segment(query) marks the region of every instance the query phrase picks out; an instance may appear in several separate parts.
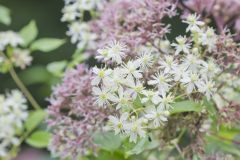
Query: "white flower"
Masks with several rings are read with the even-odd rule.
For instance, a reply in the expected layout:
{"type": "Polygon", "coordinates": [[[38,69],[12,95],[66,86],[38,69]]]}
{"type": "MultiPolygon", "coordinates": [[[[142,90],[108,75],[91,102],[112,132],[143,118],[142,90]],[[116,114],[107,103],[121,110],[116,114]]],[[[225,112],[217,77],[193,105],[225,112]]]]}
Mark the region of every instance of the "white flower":
{"type": "Polygon", "coordinates": [[[5,96],[4,95],[0,95],[0,142],[0,157],[4,158],[3,157],[8,155],[8,149],[14,145],[16,145],[20,142],[16,136],[17,132],[21,131],[23,127],[23,123],[26,119],[28,115],[27,110],[27,104],[26,106],[27,101],[20,91],[16,90],[13,90],[5,96]]]}
{"type": "Polygon", "coordinates": [[[160,43],[159,45],[161,46],[159,46],[162,52],[163,51],[165,53],[169,53],[171,50],[171,45],[169,40],[160,40],[159,44],[160,43]]]}
{"type": "Polygon", "coordinates": [[[207,62],[203,61],[202,64],[201,73],[203,77],[213,77],[220,72],[220,70],[216,64],[215,64],[213,59],[211,59],[207,62]]]}
{"type": "Polygon", "coordinates": [[[133,78],[133,77],[137,79],[142,78],[142,71],[139,69],[140,65],[137,61],[128,61],[127,64],[124,64],[122,69],[122,73],[128,78],[129,76],[129,78],[133,78]]]}
{"type": "Polygon", "coordinates": [[[97,37],[97,35],[93,33],[92,34],[90,27],[87,23],[74,22],[69,25],[69,29],[66,34],[69,36],[71,36],[71,42],[74,43],[78,43],[77,47],[79,48],[83,48],[86,47],[91,49],[96,47],[94,40],[95,41],[97,37]]]}
{"type": "Polygon", "coordinates": [[[142,93],[145,97],[144,96],[141,100],[142,103],[147,103],[151,102],[156,105],[157,104],[160,102],[160,97],[158,93],[159,92],[157,92],[150,90],[143,90],[142,93]]]}
{"type": "Polygon", "coordinates": [[[172,46],[174,46],[176,50],[175,53],[177,55],[181,52],[188,53],[188,54],[190,53],[189,50],[191,47],[191,43],[187,43],[187,38],[185,37],[180,36],[176,37],[176,39],[177,43],[173,43],[172,46]]]}
{"type": "Polygon", "coordinates": [[[199,83],[200,82],[199,75],[195,73],[191,73],[187,72],[184,74],[183,75],[183,76],[181,80],[179,81],[181,82],[185,85],[187,94],[189,94],[193,92],[193,90],[195,90],[199,83]]]}
{"type": "Polygon", "coordinates": [[[171,73],[174,75],[174,81],[178,82],[182,77],[184,73],[185,73],[187,68],[186,67],[182,65],[178,65],[177,67],[174,67],[171,73]]]}
{"type": "Polygon", "coordinates": [[[78,5],[80,10],[93,10],[96,6],[96,4],[98,0],[78,0],[78,5]]]}
{"type": "Polygon", "coordinates": [[[4,50],[7,45],[9,45],[13,47],[17,47],[19,45],[23,43],[23,39],[16,33],[12,31],[7,31],[5,32],[0,32],[0,50],[4,50]]]}
{"type": "Polygon", "coordinates": [[[184,21],[183,22],[188,24],[188,26],[186,30],[187,32],[190,31],[195,32],[193,31],[198,31],[200,30],[199,26],[200,27],[204,25],[204,22],[200,21],[199,22],[200,16],[199,14],[197,17],[196,13],[194,14],[192,14],[188,15],[187,19],[184,21]]]}
{"type": "Polygon", "coordinates": [[[130,102],[132,99],[131,94],[133,93],[129,90],[125,90],[125,92],[122,87],[119,87],[118,92],[118,96],[114,97],[114,99],[110,99],[117,104],[116,108],[117,110],[121,108],[127,107],[130,103],[130,102]]]}
{"type": "Polygon", "coordinates": [[[127,49],[126,45],[123,44],[117,41],[112,41],[114,42],[109,43],[109,45],[102,49],[99,49],[98,51],[99,55],[95,58],[99,59],[103,59],[105,61],[111,60],[119,64],[123,63],[122,62],[122,60],[125,56],[125,51],[126,53],[127,49]]]}
{"type": "Polygon", "coordinates": [[[121,115],[120,119],[116,117],[112,116],[107,117],[109,118],[109,124],[110,128],[114,130],[115,131],[115,135],[119,134],[120,133],[124,133],[126,128],[127,123],[128,123],[127,121],[129,114],[126,112],[122,114],[121,115]]]}
{"type": "Polygon", "coordinates": [[[111,80],[110,75],[112,74],[112,70],[110,69],[102,68],[100,69],[96,67],[95,66],[92,70],[95,75],[93,79],[92,80],[91,84],[94,85],[99,85],[100,81],[101,82],[105,85],[106,84],[107,86],[107,84],[112,82],[110,82],[111,80]]]}
{"type": "Polygon", "coordinates": [[[201,65],[203,61],[200,59],[199,55],[189,54],[183,59],[183,61],[182,65],[190,71],[193,72],[199,72],[200,66],[201,65]]]}
{"type": "Polygon", "coordinates": [[[146,112],[145,116],[147,119],[152,121],[154,129],[155,128],[156,128],[163,124],[164,124],[165,121],[166,123],[168,115],[170,114],[169,111],[165,110],[161,107],[157,107],[157,109],[155,106],[151,106],[147,108],[146,108],[145,112],[146,112]]]}
{"type": "Polygon", "coordinates": [[[216,48],[217,38],[217,37],[213,28],[208,27],[206,31],[202,31],[201,34],[200,41],[202,44],[203,45],[208,47],[208,51],[210,52],[214,50],[216,48]]]}
{"type": "Polygon", "coordinates": [[[98,106],[106,108],[110,103],[110,100],[113,99],[114,99],[114,97],[110,92],[110,90],[105,88],[101,89],[97,87],[93,87],[92,92],[93,90],[93,95],[97,96],[96,97],[96,101],[95,102],[98,106]]]}
{"type": "Polygon", "coordinates": [[[145,119],[141,118],[137,119],[136,118],[132,118],[132,121],[126,125],[127,130],[126,131],[126,132],[129,137],[129,141],[132,142],[136,143],[139,135],[140,138],[142,138],[146,137],[146,132],[144,126],[143,126],[145,122],[145,119]]]}
{"type": "Polygon", "coordinates": [[[148,83],[150,85],[157,86],[160,93],[163,93],[168,91],[171,86],[169,83],[173,80],[171,79],[169,74],[159,72],[155,74],[156,75],[151,76],[153,80],[149,80],[148,83]]]}
{"type": "Polygon", "coordinates": [[[31,63],[33,59],[28,50],[15,49],[14,51],[13,49],[13,54],[11,58],[12,61],[16,67],[20,67],[21,69],[25,69],[27,65],[28,67],[31,63]]]}
{"type": "Polygon", "coordinates": [[[143,51],[140,53],[140,57],[139,55],[138,60],[140,64],[141,69],[145,70],[145,69],[149,68],[153,65],[154,59],[153,61],[154,57],[152,53],[152,52],[143,51]]]}
{"type": "Polygon", "coordinates": [[[134,81],[134,79],[130,77],[131,78],[127,78],[125,82],[125,85],[129,87],[132,93],[133,100],[134,99],[138,96],[136,95],[138,95],[142,93],[144,89],[143,83],[139,81],[134,81]]]}
{"type": "Polygon", "coordinates": [[[206,95],[204,96],[206,96],[209,101],[210,99],[216,91],[218,89],[215,87],[215,83],[211,81],[205,80],[204,81],[200,81],[198,84],[198,91],[204,94],[206,95]]]}
{"type": "Polygon", "coordinates": [[[66,5],[63,9],[62,11],[63,13],[63,17],[62,15],[61,21],[65,22],[66,21],[73,21],[77,19],[77,18],[81,16],[81,13],[79,12],[77,3],[73,3],[73,4],[66,5]]]}
{"type": "Polygon", "coordinates": [[[171,104],[174,102],[174,98],[171,94],[170,92],[168,95],[164,92],[165,93],[162,93],[160,100],[160,102],[159,107],[163,109],[167,109],[167,110],[172,108],[171,104]]]}
{"type": "Polygon", "coordinates": [[[160,63],[160,68],[163,68],[164,69],[164,73],[168,73],[174,69],[177,68],[177,64],[175,60],[174,62],[174,57],[169,55],[166,55],[164,59],[160,60],[159,65],[160,63]]]}

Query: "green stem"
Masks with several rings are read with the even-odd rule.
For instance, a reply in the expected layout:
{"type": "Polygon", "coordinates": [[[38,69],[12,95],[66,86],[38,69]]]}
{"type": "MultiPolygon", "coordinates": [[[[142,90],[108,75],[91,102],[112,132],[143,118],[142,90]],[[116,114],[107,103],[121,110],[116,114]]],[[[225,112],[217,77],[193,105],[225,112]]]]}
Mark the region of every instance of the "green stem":
{"type": "Polygon", "coordinates": [[[13,79],[17,85],[27,98],[32,105],[36,110],[41,109],[41,107],[40,106],[32,96],[31,94],[22,82],[15,71],[13,67],[11,67],[9,71],[10,74],[13,79]]]}

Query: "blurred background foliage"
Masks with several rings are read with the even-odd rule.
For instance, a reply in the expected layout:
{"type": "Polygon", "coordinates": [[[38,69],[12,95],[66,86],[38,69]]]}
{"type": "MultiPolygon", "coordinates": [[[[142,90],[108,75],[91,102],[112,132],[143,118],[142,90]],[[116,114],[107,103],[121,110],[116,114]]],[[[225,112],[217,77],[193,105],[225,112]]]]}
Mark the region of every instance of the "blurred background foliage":
{"type": "MultiPolygon", "coordinates": [[[[33,54],[34,59],[31,67],[30,67],[23,71],[21,70],[17,70],[20,77],[29,89],[30,91],[43,108],[47,107],[46,97],[50,95],[51,90],[51,86],[59,80],[51,74],[46,70],[46,65],[51,62],[56,61],[65,60],[69,60],[75,48],[67,39],[65,33],[67,29],[67,25],[60,21],[61,17],[61,10],[64,4],[62,0],[1,0],[0,4],[10,9],[11,16],[12,20],[11,24],[8,26],[0,24],[0,31],[13,30],[17,32],[23,27],[27,25],[31,20],[35,20],[39,31],[38,38],[41,37],[42,38],[47,37],[65,39],[67,40],[65,44],[56,50],[46,53],[42,53],[39,51],[35,51],[33,54]]],[[[17,88],[14,82],[9,75],[5,74],[4,75],[0,74],[0,92],[3,93],[7,89],[17,88]]]]}

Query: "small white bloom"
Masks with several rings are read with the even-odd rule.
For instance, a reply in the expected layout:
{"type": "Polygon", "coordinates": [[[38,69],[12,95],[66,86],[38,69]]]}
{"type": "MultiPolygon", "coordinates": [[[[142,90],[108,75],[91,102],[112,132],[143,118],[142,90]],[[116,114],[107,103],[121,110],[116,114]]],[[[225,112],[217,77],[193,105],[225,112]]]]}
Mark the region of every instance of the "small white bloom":
{"type": "Polygon", "coordinates": [[[133,100],[134,99],[138,96],[136,95],[142,94],[142,93],[144,89],[143,83],[139,81],[134,81],[134,79],[130,77],[126,79],[125,83],[126,83],[125,85],[129,87],[132,93],[133,100]]]}
{"type": "Polygon", "coordinates": [[[9,45],[13,47],[17,47],[19,45],[23,43],[23,39],[16,33],[12,31],[7,31],[5,32],[0,32],[0,50],[4,50],[7,45],[9,45]]]}
{"type": "Polygon", "coordinates": [[[93,90],[93,95],[96,96],[96,100],[95,102],[98,106],[106,108],[110,103],[110,100],[115,98],[114,97],[112,94],[113,93],[110,93],[109,89],[104,88],[102,89],[101,89],[97,87],[93,87],[92,92],[93,90]]]}
{"type": "Polygon", "coordinates": [[[66,21],[73,21],[77,19],[77,18],[81,16],[81,14],[79,10],[78,11],[78,7],[77,3],[72,3],[74,4],[65,5],[65,6],[62,11],[63,13],[63,17],[62,15],[61,21],[65,22],[66,21]]]}
{"type": "Polygon", "coordinates": [[[150,90],[143,90],[142,93],[144,96],[141,100],[141,102],[145,104],[145,103],[149,103],[150,102],[156,105],[157,104],[161,101],[159,100],[161,100],[159,95],[158,92],[157,92],[150,90]]]}
{"type": "Polygon", "coordinates": [[[83,48],[86,47],[91,49],[96,47],[95,42],[97,35],[91,32],[91,28],[90,27],[87,23],[74,22],[69,25],[69,29],[66,34],[69,36],[71,36],[71,43],[78,43],[77,47],[79,48],[83,48]]]}
{"type": "Polygon", "coordinates": [[[198,84],[198,91],[204,94],[206,95],[204,96],[206,96],[209,101],[210,99],[216,91],[218,89],[215,87],[215,83],[211,81],[205,80],[204,81],[200,81],[198,84]]]}
{"type": "Polygon", "coordinates": [[[112,70],[110,69],[102,68],[100,69],[96,67],[95,66],[92,70],[95,75],[93,79],[92,80],[91,84],[94,85],[99,85],[99,84],[101,81],[104,85],[112,82],[110,82],[111,80],[110,75],[112,74],[112,70]]]}
{"type": "Polygon", "coordinates": [[[213,59],[211,59],[207,62],[203,61],[202,64],[201,72],[202,76],[207,78],[208,77],[213,77],[220,72],[220,68],[217,68],[219,67],[215,64],[213,59]]]}
{"type": "Polygon", "coordinates": [[[124,133],[126,129],[126,126],[128,122],[127,121],[129,115],[126,111],[125,113],[121,114],[120,118],[115,117],[113,116],[109,116],[109,124],[110,128],[114,130],[115,131],[115,135],[119,134],[120,133],[124,133]]]}
{"type": "Polygon", "coordinates": [[[150,85],[157,86],[160,93],[162,93],[166,92],[170,89],[171,85],[169,84],[172,80],[169,74],[159,72],[154,75],[150,77],[152,77],[152,80],[149,80],[148,83],[150,85]]]}
{"type": "Polygon", "coordinates": [[[191,53],[189,51],[191,47],[191,43],[189,43],[187,42],[187,38],[182,36],[178,36],[176,39],[177,43],[173,43],[172,46],[174,46],[176,50],[175,53],[177,55],[181,52],[187,53],[187,54],[191,53]]]}
{"type": "Polygon", "coordinates": [[[198,85],[200,81],[199,75],[195,73],[192,73],[186,72],[183,76],[181,80],[179,81],[181,82],[185,85],[187,94],[189,94],[193,92],[193,90],[195,90],[198,85]]]}
{"type": "Polygon", "coordinates": [[[114,99],[112,99],[113,102],[117,104],[116,107],[117,110],[121,108],[127,107],[130,103],[130,102],[132,99],[131,94],[133,93],[129,90],[125,90],[125,92],[122,87],[119,87],[118,90],[118,96],[115,97],[114,95],[114,99]]]}
{"type": "Polygon", "coordinates": [[[146,133],[145,129],[143,125],[144,125],[144,120],[143,118],[137,119],[133,118],[131,122],[127,124],[127,128],[126,132],[128,136],[129,134],[129,141],[132,142],[136,143],[139,135],[140,138],[142,138],[146,137],[146,133]]]}
{"type": "Polygon", "coordinates": [[[172,71],[173,69],[177,68],[177,64],[175,60],[174,62],[174,57],[169,55],[167,56],[165,56],[165,58],[160,60],[159,65],[160,63],[160,68],[164,69],[164,73],[168,73],[172,71]]]}
{"type": "Polygon", "coordinates": [[[25,69],[27,65],[28,67],[31,63],[33,59],[28,50],[15,49],[13,52],[12,58],[11,59],[14,64],[16,67],[20,67],[21,69],[25,69]]]}
{"type": "Polygon", "coordinates": [[[169,111],[165,110],[161,107],[157,107],[157,109],[155,106],[151,106],[147,108],[146,108],[145,112],[146,112],[145,116],[148,120],[152,121],[154,129],[155,128],[159,127],[159,126],[164,124],[165,121],[166,123],[167,119],[167,118],[169,115],[170,114],[169,111]]]}
{"type": "Polygon", "coordinates": [[[182,65],[190,71],[193,72],[199,72],[200,66],[201,65],[203,61],[200,59],[199,55],[189,54],[183,59],[183,61],[182,65]]]}
{"type": "Polygon", "coordinates": [[[142,78],[142,71],[139,69],[140,65],[137,61],[128,61],[127,64],[125,64],[123,65],[122,72],[126,77],[140,79],[138,78],[142,78]]]}
{"type": "Polygon", "coordinates": [[[159,107],[166,110],[167,108],[167,110],[172,108],[171,104],[174,102],[174,98],[170,92],[168,95],[166,93],[162,93],[160,100],[160,102],[159,107]]]}
{"type": "Polygon", "coordinates": [[[174,75],[174,81],[178,82],[182,77],[185,72],[186,72],[187,68],[186,67],[182,65],[178,65],[177,67],[174,67],[171,73],[174,75]]]}
{"type": "Polygon", "coordinates": [[[201,26],[205,25],[204,24],[204,22],[200,21],[199,22],[200,16],[199,14],[197,17],[196,13],[194,14],[192,14],[188,15],[187,19],[184,21],[183,22],[188,24],[188,26],[186,30],[187,32],[192,31],[192,32],[199,31],[201,26]]]}
{"type": "Polygon", "coordinates": [[[141,69],[145,70],[146,69],[152,67],[154,60],[153,61],[154,57],[152,53],[152,52],[143,51],[140,53],[140,57],[139,55],[138,60],[140,64],[141,69]]]}
{"type": "Polygon", "coordinates": [[[208,27],[206,31],[202,31],[200,39],[200,41],[202,44],[203,45],[208,47],[208,51],[210,52],[212,51],[216,48],[217,38],[217,37],[213,28],[208,27]]]}

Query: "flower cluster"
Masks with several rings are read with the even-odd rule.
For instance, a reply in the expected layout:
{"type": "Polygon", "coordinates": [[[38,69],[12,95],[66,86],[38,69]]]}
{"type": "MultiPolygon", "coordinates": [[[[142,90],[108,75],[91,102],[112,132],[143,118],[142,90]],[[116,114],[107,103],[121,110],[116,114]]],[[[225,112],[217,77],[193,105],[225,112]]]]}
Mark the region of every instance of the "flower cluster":
{"type": "Polygon", "coordinates": [[[16,90],[12,90],[11,92],[6,94],[6,96],[4,95],[0,95],[0,131],[1,129],[0,136],[0,157],[4,157],[8,155],[8,151],[10,147],[18,144],[19,143],[19,139],[17,137],[17,133],[22,130],[23,126],[23,123],[26,119],[28,115],[27,108],[27,101],[20,91],[16,90]]]}
{"type": "Polygon", "coordinates": [[[156,39],[163,38],[169,31],[169,25],[164,25],[162,21],[164,17],[171,17],[176,15],[176,6],[172,0],[145,0],[141,1],[121,0],[117,0],[105,7],[101,14],[99,19],[92,23],[94,31],[98,36],[98,46],[103,46],[107,44],[111,40],[117,40],[123,42],[128,45],[131,50],[128,54],[133,54],[140,45],[149,43],[153,44],[156,39]]]}
{"type": "Polygon", "coordinates": [[[49,148],[54,156],[58,156],[63,158],[66,157],[77,158],[80,156],[85,155],[92,151],[96,150],[96,146],[93,142],[93,138],[92,137],[95,131],[101,130],[109,113],[110,115],[110,111],[106,112],[106,110],[95,106],[91,92],[91,80],[92,76],[90,71],[83,65],[79,65],[76,69],[71,69],[66,72],[62,83],[54,88],[54,92],[49,100],[50,104],[48,108],[49,117],[48,118],[48,125],[53,133],[53,137],[50,144],[49,148]]]}
{"type": "Polygon", "coordinates": [[[212,28],[203,28],[204,23],[198,20],[197,15],[192,15],[184,22],[189,24],[187,31],[192,33],[189,38],[181,36],[176,38],[176,43],[172,43],[173,48],[171,53],[161,53],[157,50],[153,48],[148,48],[142,49],[139,54],[132,59],[126,59],[126,51],[128,50],[125,45],[120,42],[113,42],[103,48],[98,50],[97,58],[101,58],[106,64],[103,68],[94,67],[93,70],[94,75],[92,80],[93,94],[95,97],[95,103],[100,107],[113,107],[121,114],[118,116],[109,116],[109,124],[116,134],[122,134],[129,137],[130,142],[137,142],[138,137],[142,138],[145,137],[148,131],[162,126],[167,120],[172,108],[172,104],[179,98],[187,96],[197,99],[200,95],[204,95],[209,100],[216,91],[215,81],[214,79],[220,70],[213,59],[204,57],[205,52],[211,52],[215,46],[216,41],[214,32],[212,28]],[[107,67],[110,61],[111,67],[107,67]],[[198,48],[193,46],[199,46],[198,48]]]}
{"type": "Polygon", "coordinates": [[[95,45],[90,43],[91,42],[93,43],[96,38],[96,34],[92,33],[91,31],[91,27],[85,22],[83,22],[84,18],[84,14],[88,13],[92,15],[95,10],[99,10],[103,8],[103,5],[107,2],[104,0],[65,0],[65,5],[62,11],[63,15],[61,21],[70,23],[69,24],[68,26],[69,30],[67,31],[67,35],[71,37],[71,42],[73,43],[77,43],[77,47],[80,48],[84,48],[84,47],[92,49],[95,45]]]}
{"type": "Polygon", "coordinates": [[[227,27],[233,26],[238,33],[240,33],[240,17],[238,13],[240,8],[240,1],[236,0],[192,0],[189,0],[182,2],[183,6],[181,7],[187,7],[185,11],[189,12],[189,9],[194,11],[207,17],[213,17],[216,22],[216,26],[217,25],[219,30],[221,31],[225,28],[223,27],[229,26],[227,27]]]}
{"type": "Polygon", "coordinates": [[[29,50],[17,48],[19,45],[23,44],[23,39],[16,33],[12,31],[7,31],[5,32],[0,32],[0,52],[1,50],[0,57],[0,70],[3,72],[7,71],[10,66],[11,68],[11,64],[16,67],[21,67],[19,68],[24,69],[31,64],[33,58],[32,57],[29,50]],[[9,52],[8,51],[8,47],[11,47],[11,53],[9,52]]]}

